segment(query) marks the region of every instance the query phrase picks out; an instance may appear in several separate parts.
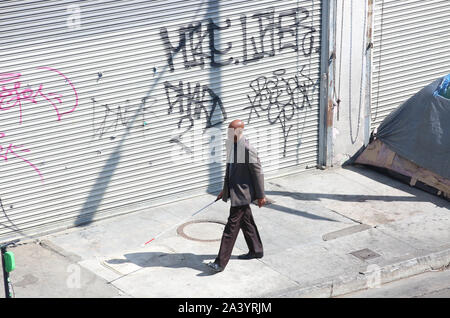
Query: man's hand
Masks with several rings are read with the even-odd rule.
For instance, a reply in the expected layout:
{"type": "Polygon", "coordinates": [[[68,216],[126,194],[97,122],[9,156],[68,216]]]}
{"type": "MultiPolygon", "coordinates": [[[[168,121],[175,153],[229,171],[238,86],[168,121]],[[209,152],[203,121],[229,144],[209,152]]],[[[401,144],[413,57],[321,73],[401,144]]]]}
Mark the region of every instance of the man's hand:
{"type": "Polygon", "coordinates": [[[218,195],[216,199],[216,201],[220,200],[223,196],[223,189],[218,195]]]}
{"type": "Polygon", "coordinates": [[[260,208],[266,204],[267,202],[265,198],[261,198],[263,199],[256,199],[258,200],[258,204],[259,208],[260,208]]]}

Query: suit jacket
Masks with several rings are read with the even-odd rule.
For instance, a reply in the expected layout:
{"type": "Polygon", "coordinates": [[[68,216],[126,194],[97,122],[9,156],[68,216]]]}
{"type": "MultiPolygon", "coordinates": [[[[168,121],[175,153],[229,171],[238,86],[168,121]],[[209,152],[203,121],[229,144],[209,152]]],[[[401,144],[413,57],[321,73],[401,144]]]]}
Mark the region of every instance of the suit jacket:
{"type": "Polygon", "coordinates": [[[264,178],[261,164],[256,151],[244,136],[236,143],[229,143],[227,140],[227,163],[223,189],[223,195],[222,200],[226,202],[229,198],[231,202],[231,206],[240,206],[249,204],[256,199],[264,198],[264,178]]]}

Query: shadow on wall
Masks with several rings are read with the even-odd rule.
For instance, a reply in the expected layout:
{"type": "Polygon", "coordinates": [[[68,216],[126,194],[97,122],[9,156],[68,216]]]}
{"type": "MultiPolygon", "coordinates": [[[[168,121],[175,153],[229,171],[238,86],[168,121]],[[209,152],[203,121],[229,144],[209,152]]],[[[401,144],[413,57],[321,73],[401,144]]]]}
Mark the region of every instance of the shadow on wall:
{"type": "MultiPolygon", "coordinates": [[[[215,93],[219,98],[221,97],[222,79],[221,68],[219,67],[214,68],[210,67],[209,76],[209,86],[215,93]]],[[[213,181],[213,178],[215,173],[222,164],[214,161],[209,163],[208,164],[208,173],[209,181],[208,186],[206,192],[210,194],[217,194],[222,189],[218,189],[219,185],[213,181]]],[[[218,7],[220,8],[220,0],[213,1],[209,0],[208,5],[206,12],[207,16],[214,20],[219,21],[220,17],[220,9],[216,9],[218,7]]],[[[212,45],[219,50],[221,50],[221,46],[220,31],[213,37],[215,43],[212,45]]],[[[218,124],[214,126],[222,131],[224,117],[220,112],[221,120],[218,120],[218,124]]],[[[214,115],[214,113],[210,113],[212,118],[214,115]]],[[[211,117],[211,122],[213,120],[211,117]]]]}
{"type": "MultiPolygon", "coordinates": [[[[104,197],[105,191],[110,183],[121,157],[121,152],[125,139],[129,136],[130,130],[136,120],[141,113],[145,105],[145,101],[149,99],[169,67],[167,63],[154,80],[150,88],[146,94],[138,108],[130,119],[125,131],[113,150],[96,179],[94,184],[89,193],[74,223],[75,226],[86,225],[91,223],[104,197]]],[[[209,0],[207,12],[203,17],[197,17],[198,13],[205,2],[200,3],[192,21],[201,20],[205,19],[213,6],[217,6],[220,2],[219,0],[209,0]]],[[[172,56],[174,57],[181,51],[182,45],[180,45],[178,49],[174,51],[172,56]]],[[[209,167],[210,177],[212,177],[212,172],[214,167],[209,167]]],[[[212,187],[209,191],[217,191],[217,187],[212,187]]]]}

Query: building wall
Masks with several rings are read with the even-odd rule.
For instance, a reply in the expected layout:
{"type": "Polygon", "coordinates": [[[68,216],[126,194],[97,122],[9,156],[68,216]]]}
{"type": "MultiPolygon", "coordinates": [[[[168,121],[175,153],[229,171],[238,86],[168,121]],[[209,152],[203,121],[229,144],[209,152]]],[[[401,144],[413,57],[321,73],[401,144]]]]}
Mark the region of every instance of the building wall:
{"type": "MultiPolygon", "coordinates": [[[[379,48],[366,49],[371,40],[373,3],[383,2],[391,16],[388,22],[405,19],[398,1],[378,0],[274,0],[144,1],[68,1],[0,2],[2,55],[0,62],[0,158],[1,193],[0,238],[87,223],[100,218],[134,211],[204,193],[217,193],[222,185],[225,154],[220,146],[225,143],[227,125],[234,118],[244,119],[247,135],[259,152],[267,177],[274,177],[324,165],[338,167],[367,143],[370,133],[371,52],[379,48]],[[321,45],[328,28],[329,44],[321,45]],[[327,71],[327,55],[333,57],[327,71]]],[[[440,9],[444,0],[429,0],[424,6],[439,16],[442,23],[450,21],[440,9]]],[[[412,12],[421,12],[422,1],[408,0],[412,12]]],[[[433,24],[426,12],[418,21],[431,28],[433,24]]],[[[391,23],[385,29],[396,32],[391,23]]],[[[439,69],[438,58],[432,68],[439,69]]],[[[423,74],[428,74],[428,67],[423,67],[423,74]]],[[[390,72],[397,71],[393,63],[390,72]]]]}
{"type": "Polygon", "coordinates": [[[332,165],[340,165],[364,145],[364,141],[367,137],[368,125],[366,117],[370,111],[367,85],[368,79],[367,67],[370,62],[370,51],[366,52],[366,27],[369,21],[367,17],[369,0],[336,0],[336,7],[335,43],[336,57],[334,61],[335,71],[335,80],[332,88],[335,102],[333,110],[332,144],[333,150],[331,161],[332,165]],[[339,98],[341,103],[336,104],[339,98]]]}
{"type": "Polygon", "coordinates": [[[362,145],[367,144],[371,131],[375,130],[386,116],[425,86],[437,79],[450,73],[450,42],[445,35],[450,26],[450,12],[448,8],[449,0],[430,0],[426,1],[416,0],[334,0],[330,1],[337,7],[334,27],[336,57],[334,61],[335,73],[335,82],[330,86],[336,90],[335,99],[341,99],[339,107],[334,107],[332,131],[331,135],[332,153],[328,161],[333,165],[340,165],[356,152],[362,145]],[[367,50],[368,43],[372,43],[371,47],[367,50]]]}
{"type": "Polygon", "coordinates": [[[228,123],[235,118],[246,122],[246,135],[258,152],[267,178],[317,167],[319,144],[319,108],[322,0],[228,0],[90,1],[66,0],[62,1],[0,1],[2,54],[0,62],[0,174],[3,184],[1,191],[0,238],[88,223],[101,218],[135,211],[205,193],[217,194],[222,186],[226,154],[224,150],[228,123]]]}

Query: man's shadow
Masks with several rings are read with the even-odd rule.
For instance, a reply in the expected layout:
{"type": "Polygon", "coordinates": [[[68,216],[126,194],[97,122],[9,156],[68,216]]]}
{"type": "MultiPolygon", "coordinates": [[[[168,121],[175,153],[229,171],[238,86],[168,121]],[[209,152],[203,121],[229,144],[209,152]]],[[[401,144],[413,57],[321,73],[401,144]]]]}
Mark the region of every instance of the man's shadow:
{"type": "MultiPolygon", "coordinates": [[[[195,276],[209,276],[218,273],[207,266],[206,260],[213,261],[217,255],[200,255],[189,253],[175,253],[153,252],[146,252],[142,253],[132,253],[124,254],[125,259],[112,259],[104,261],[106,264],[111,265],[130,263],[134,264],[142,268],[149,267],[158,267],[181,268],[191,268],[200,272],[195,276]]],[[[237,256],[231,256],[231,259],[237,259],[237,256]]]]}

